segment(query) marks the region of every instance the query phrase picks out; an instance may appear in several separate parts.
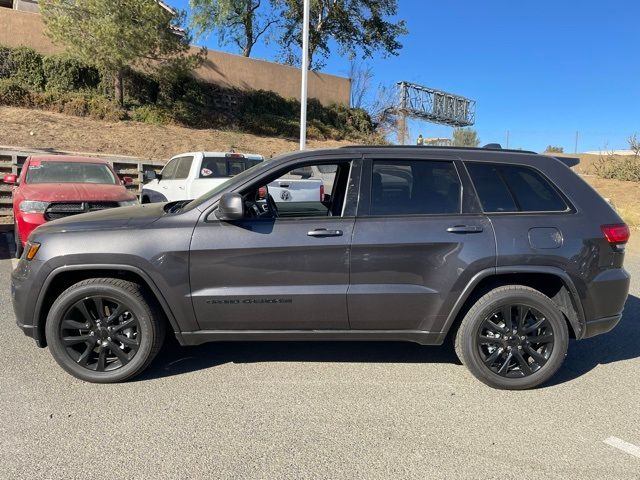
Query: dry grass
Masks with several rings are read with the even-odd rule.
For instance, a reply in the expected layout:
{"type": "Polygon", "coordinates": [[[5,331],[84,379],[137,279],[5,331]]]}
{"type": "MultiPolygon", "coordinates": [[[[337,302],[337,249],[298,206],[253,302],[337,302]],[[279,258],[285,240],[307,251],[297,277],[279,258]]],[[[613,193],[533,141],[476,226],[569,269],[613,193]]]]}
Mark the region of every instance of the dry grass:
{"type": "MultiPolygon", "coordinates": [[[[262,154],[266,157],[298,149],[298,139],[264,137],[230,131],[207,129],[197,130],[176,126],[158,126],[135,122],[120,122],[114,123],[34,110],[8,107],[0,107],[0,145],[24,148],[51,149],[75,152],[108,154],[139,157],[145,159],[166,160],[179,153],[190,151],[225,151],[232,150],[262,154]]],[[[353,142],[323,141],[310,140],[309,148],[333,147],[348,144],[353,142]]]]}

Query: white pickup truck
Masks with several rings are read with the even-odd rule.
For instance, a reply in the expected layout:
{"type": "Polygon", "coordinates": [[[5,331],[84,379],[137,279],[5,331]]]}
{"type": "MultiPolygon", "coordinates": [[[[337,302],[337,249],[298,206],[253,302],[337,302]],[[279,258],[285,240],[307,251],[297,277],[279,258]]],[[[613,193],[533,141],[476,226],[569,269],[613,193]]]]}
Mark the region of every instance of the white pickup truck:
{"type": "MultiPolygon", "coordinates": [[[[257,154],[247,154],[231,152],[191,152],[175,156],[167,163],[160,174],[150,171],[145,173],[145,178],[150,181],[144,184],[141,194],[141,203],[151,203],[194,199],[216,187],[228,179],[263,161],[264,157],[257,154]]],[[[324,187],[321,172],[309,171],[293,172],[273,181],[268,185],[269,193],[276,202],[301,202],[322,200],[324,193],[324,187]]]]}

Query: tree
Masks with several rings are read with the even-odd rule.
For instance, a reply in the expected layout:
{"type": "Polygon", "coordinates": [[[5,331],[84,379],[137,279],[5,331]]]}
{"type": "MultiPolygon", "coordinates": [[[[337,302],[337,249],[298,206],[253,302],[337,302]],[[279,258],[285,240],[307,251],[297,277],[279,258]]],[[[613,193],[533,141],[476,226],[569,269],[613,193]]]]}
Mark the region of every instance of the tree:
{"type": "Polygon", "coordinates": [[[280,18],[272,8],[263,6],[263,0],[190,0],[192,11],[192,24],[199,36],[200,35],[216,30],[221,44],[234,44],[241,50],[243,56],[250,57],[253,48],[261,37],[268,33],[270,28],[277,24],[280,18]]]}
{"type": "Polygon", "coordinates": [[[351,93],[350,102],[352,108],[365,108],[365,103],[370,90],[372,80],[374,76],[372,68],[364,64],[355,58],[350,61],[349,78],[351,82],[351,93]]]}
{"type": "Polygon", "coordinates": [[[70,53],[87,62],[95,64],[113,77],[115,96],[121,106],[124,102],[124,93],[123,80],[125,71],[129,67],[140,66],[148,69],[164,67],[171,62],[196,58],[188,55],[190,37],[187,32],[178,28],[184,18],[184,13],[172,10],[155,0],[41,0],[40,4],[47,35],[55,42],[64,44],[70,53]]]}
{"type": "Polygon", "coordinates": [[[453,133],[452,145],[456,146],[477,147],[480,145],[480,140],[475,130],[471,128],[455,128],[453,133]]]}
{"type": "MultiPolygon", "coordinates": [[[[311,0],[310,21],[309,52],[310,69],[322,68],[324,61],[331,53],[331,41],[335,42],[340,49],[341,53],[353,58],[360,52],[363,58],[371,57],[375,51],[381,51],[386,55],[397,55],[402,46],[397,38],[407,33],[405,21],[390,21],[386,19],[397,15],[397,0],[311,0]]],[[[291,65],[299,64],[302,41],[303,11],[303,2],[299,0],[272,0],[272,4],[277,8],[282,9],[283,29],[279,39],[282,50],[282,60],[291,65]]]]}
{"type": "Polygon", "coordinates": [[[563,147],[559,146],[556,146],[548,145],[545,150],[545,152],[550,153],[564,153],[563,147]]]}

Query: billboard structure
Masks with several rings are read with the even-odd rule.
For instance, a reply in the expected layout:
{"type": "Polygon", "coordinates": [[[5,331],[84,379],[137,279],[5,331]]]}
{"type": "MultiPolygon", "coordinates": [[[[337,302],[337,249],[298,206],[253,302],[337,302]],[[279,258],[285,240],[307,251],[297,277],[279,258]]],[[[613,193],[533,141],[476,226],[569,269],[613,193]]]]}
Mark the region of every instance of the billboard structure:
{"type": "Polygon", "coordinates": [[[476,101],[443,91],[407,82],[402,81],[397,83],[399,94],[399,101],[397,110],[400,117],[400,130],[401,144],[406,138],[406,118],[410,117],[458,128],[474,125],[475,121],[475,113],[476,101]]]}

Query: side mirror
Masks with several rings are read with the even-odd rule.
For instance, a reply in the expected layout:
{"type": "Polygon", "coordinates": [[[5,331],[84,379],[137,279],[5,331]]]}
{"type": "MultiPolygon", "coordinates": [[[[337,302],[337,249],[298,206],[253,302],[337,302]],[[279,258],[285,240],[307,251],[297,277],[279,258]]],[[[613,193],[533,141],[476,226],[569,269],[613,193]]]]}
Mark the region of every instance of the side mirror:
{"type": "Polygon", "coordinates": [[[313,175],[313,171],[311,167],[309,166],[305,166],[307,167],[302,167],[295,169],[290,172],[291,175],[296,175],[302,177],[303,179],[307,179],[312,177],[313,175]]]}
{"type": "Polygon", "coordinates": [[[244,208],[244,202],[242,196],[237,193],[224,193],[219,202],[216,212],[216,216],[219,220],[226,221],[234,221],[242,219],[245,215],[244,208]]]}
{"type": "Polygon", "coordinates": [[[129,176],[124,176],[123,179],[123,183],[125,186],[132,185],[133,183],[133,178],[129,176]]]}
{"type": "Polygon", "coordinates": [[[157,174],[154,170],[146,170],[148,171],[144,171],[144,179],[147,181],[156,180],[154,179],[160,180],[162,176],[161,174],[157,174]]]}
{"type": "Polygon", "coordinates": [[[15,174],[6,174],[8,175],[4,175],[3,180],[4,183],[9,184],[16,184],[17,182],[17,175],[15,174]]]}

